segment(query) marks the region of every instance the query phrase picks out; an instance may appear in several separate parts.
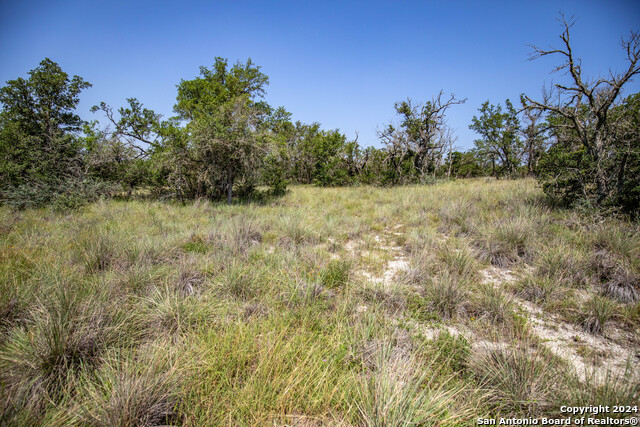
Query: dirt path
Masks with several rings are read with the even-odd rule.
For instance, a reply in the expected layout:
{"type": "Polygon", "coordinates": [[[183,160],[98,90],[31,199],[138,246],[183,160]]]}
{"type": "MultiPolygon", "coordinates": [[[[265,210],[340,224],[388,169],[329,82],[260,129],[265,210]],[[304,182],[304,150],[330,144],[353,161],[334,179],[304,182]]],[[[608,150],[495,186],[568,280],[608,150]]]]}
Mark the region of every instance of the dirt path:
{"type": "MultiPolygon", "coordinates": [[[[566,361],[575,368],[576,375],[584,381],[588,378],[592,381],[602,382],[609,378],[622,376],[629,372],[637,372],[640,368],[640,364],[635,349],[622,346],[606,336],[590,334],[575,324],[564,321],[557,315],[545,312],[535,304],[512,295],[513,299],[527,316],[530,323],[532,332],[552,353],[566,361]],[[585,352],[590,353],[596,352],[597,355],[590,364],[580,353],[585,352]]],[[[512,270],[491,266],[481,271],[484,282],[501,287],[517,279],[512,270]]]]}
{"type": "MultiPolygon", "coordinates": [[[[640,358],[636,349],[622,345],[609,337],[623,335],[620,331],[611,330],[608,335],[594,335],[586,332],[577,325],[565,321],[553,313],[546,313],[538,306],[526,300],[510,295],[513,300],[527,317],[531,327],[531,331],[548,350],[574,367],[576,374],[580,379],[600,382],[612,377],[620,377],[627,373],[640,371],[640,358]]],[[[395,286],[394,278],[411,267],[402,247],[389,243],[399,234],[396,227],[374,236],[378,248],[392,256],[386,263],[382,274],[374,274],[364,269],[357,272],[363,279],[384,288],[395,286]]],[[[509,284],[517,280],[517,275],[513,270],[491,266],[480,271],[482,282],[504,289],[509,284]]],[[[489,344],[476,338],[470,330],[460,325],[443,325],[435,327],[410,323],[416,326],[427,339],[436,339],[440,332],[446,331],[453,335],[463,335],[476,344],[489,344]]],[[[358,258],[368,253],[358,249],[359,245],[352,241],[345,246],[351,255],[358,258]]],[[[491,343],[491,346],[509,345],[507,343],[491,343]]],[[[359,307],[359,311],[366,311],[366,307],[359,307]]]]}

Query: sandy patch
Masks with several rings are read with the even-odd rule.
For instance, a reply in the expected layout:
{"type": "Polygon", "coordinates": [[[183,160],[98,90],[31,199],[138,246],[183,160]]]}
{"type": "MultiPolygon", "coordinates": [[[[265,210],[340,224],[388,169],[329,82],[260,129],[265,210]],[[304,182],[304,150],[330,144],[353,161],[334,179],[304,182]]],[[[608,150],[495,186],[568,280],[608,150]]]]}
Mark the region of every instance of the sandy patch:
{"type": "MultiPolygon", "coordinates": [[[[624,375],[629,365],[632,373],[640,370],[640,361],[636,355],[636,351],[632,348],[625,347],[611,340],[608,336],[621,335],[619,331],[615,331],[606,336],[594,335],[586,332],[579,326],[565,321],[551,313],[546,313],[538,306],[530,302],[513,296],[513,299],[528,316],[532,331],[552,353],[568,362],[573,366],[578,377],[584,381],[588,376],[594,381],[603,381],[609,377],[618,377],[624,375]],[[580,353],[592,354],[597,353],[596,364],[592,363],[591,358],[585,359],[580,353]]],[[[499,286],[516,280],[516,276],[508,269],[491,266],[481,272],[483,277],[483,282],[499,286]]]]}

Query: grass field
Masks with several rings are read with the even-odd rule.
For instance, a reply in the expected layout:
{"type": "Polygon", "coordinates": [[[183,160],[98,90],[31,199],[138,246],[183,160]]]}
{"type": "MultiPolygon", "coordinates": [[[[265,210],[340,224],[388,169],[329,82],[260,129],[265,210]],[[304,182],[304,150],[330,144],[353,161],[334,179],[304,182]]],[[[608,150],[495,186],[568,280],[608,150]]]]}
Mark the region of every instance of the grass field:
{"type": "Polygon", "coordinates": [[[43,209],[19,212],[0,209],[0,424],[127,426],[168,425],[355,425],[378,426],[421,425],[476,425],[476,417],[559,417],[561,405],[636,405],[640,397],[640,226],[620,219],[605,218],[593,213],[550,209],[533,180],[501,181],[479,179],[397,188],[360,187],[328,189],[295,186],[285,197],[263,204],[227,205],[198,202],[182,205],[167,202],[104,201],[66,215],[43,209]]]}

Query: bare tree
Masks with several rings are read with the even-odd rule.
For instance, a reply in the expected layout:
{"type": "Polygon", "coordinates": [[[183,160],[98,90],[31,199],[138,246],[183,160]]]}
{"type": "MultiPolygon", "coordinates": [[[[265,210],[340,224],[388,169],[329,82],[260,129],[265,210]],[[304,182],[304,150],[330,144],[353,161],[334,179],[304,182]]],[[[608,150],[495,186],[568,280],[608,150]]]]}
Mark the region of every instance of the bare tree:
{"type": "Polygon", "coordinates": [[[535,101],[525,95],[526,107],[552,113],[563,117],[569,130],[574,132],[594,164],[598,203],[602,203],[609,195],[612,188],[612,178],[605,173],[604,161],[612,144],[613,124],[609,112],[619,96],[624,85],[640,72],[640,34],[632,31],[627,38],[622,38],[620,43],[626,54],[628,66],[624,72],[616,73],[610,70],[608,77],[595,80],[588,80],[583,76],[581,60],[575,57],[571,46],[570,31],[575,21],[562,16],[558,19],[564,29],[560,37],[563,47],[544,49],[534,46],[530,61],[548,55],[560,55],[564,61],[553,71],[565,71],[571,78],[569,85],[556,84],[549,90],[543,90],[543,101],[535,101]]]}
{"type": "Polygon", "coordinates": [[[401,125],[406,135],[406,141],[410,149],[414,154],[414,165],[421,179],[437,166],[438,157],[445,147],[442,136],[446,129],[445,113],[450,106],[465,103],[467,99],[457,99],[453,93],[447,98],[443,98],[443,91],[440,91],[431,101],[421,104],[414,105],[411,99],[396,104],[395,108],[399,115],[404,116],[401,125]]]}
{"type": "Polygon", "coordinates": [[[452,159],[453,151],[458,148],[453,145],[458,141],[458,137],[453,135],[453,131],[451,128],[447,128],[447,130],[442,134],[443,141],[447,151],[447,160],[448,166],[447,175],[447,179],[450,179],[451,175],[452,167],[452,159]]]}

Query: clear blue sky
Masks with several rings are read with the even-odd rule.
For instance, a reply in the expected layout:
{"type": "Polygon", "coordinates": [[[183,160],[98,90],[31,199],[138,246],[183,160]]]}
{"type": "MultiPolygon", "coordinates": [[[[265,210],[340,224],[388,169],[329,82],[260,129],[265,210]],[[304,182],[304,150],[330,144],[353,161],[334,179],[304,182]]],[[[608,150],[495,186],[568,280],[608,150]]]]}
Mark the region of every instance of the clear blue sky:
{"type": "MultiPolygon", "coordinates": [[[[560,10],[578,19],[572,34],[575,53],[583,59],[584,72],[593,77],[624,67],[624,55],[618,44],[621,36],[640,29],[640,1],[403,1],[296,1],[284,2],[204,1],[200,2],[124,1],[0,1],[0,82],[23,76],[46,56],[59,63],[66,72],[82,76],[94,85],[82,94],[79,112],[84,119],[105,119],[89,112],[91,106],[103,100],[115,107],[123,106],[126,97],[135,97],[164,116],[171,116],[178,81],[196,77],[200,65],[210,66],[218,55],[234,61],[251,57],[270,78],[266,100],[273,106],[284,105],[296,121],[320,122],[325,129],[339,128],[351,138],[359,131],[361,144],[379,146],[375,129],[395,119],[394,102],[410,97],[419,102],[429,99],[440,90],[468,99],[465,105],[450,108],[449,123],[457,131],[459,148],[472,148],[475,134],[467,128],[482,101],[503,102],[506,97],[516,102],[522,92],[538,97],[543,83],[563,79],[562,75],[549,73],[559,58],[545,58],[529,63],[529,43],[541,46],[558,45],[561,28],[555,20],[560,10]]],[[[630,86],[626,94],[640,91],[638,80],[630,86]]]]}

